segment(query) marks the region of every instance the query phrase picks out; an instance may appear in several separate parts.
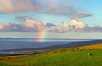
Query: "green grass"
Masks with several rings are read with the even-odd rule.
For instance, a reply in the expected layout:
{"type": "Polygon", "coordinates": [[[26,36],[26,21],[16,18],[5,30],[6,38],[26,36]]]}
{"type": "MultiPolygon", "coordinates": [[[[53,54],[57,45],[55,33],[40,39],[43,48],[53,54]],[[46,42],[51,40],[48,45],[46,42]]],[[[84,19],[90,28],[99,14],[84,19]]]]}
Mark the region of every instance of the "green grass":
{"type": "Polygon", "coordinates": [[[101,66],[102,64],[102,50],[83,50],[79,51],[67,51],[63,52],[49,53],[51,52],[42,54],[34,55],[27,55],[13,56],[0,56],[0,66],[101,66]],[[88,52],[93,53],[93,56],[89,56],[88,53],[88,52]]]}

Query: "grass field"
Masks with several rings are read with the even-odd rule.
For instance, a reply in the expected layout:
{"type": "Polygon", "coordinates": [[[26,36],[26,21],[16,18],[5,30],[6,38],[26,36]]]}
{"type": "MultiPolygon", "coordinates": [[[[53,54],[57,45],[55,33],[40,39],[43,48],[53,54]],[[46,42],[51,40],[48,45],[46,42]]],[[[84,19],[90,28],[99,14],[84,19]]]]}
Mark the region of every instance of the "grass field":
{"type": "Polygon", "coordinates": [[[101,66],[102,64],[102,49],[101,51],[102,47],[101,49],[100,46],[101,48],[102,46],[101,44],[95,44],[97,45],[86,46],[77,48],[69,49],[61,49],[53,51],[46,53],[34,55],[23,55],[7,56],[0,56],[0,66],[101,66]],[[93,54],[92,56],[88,55],[88,53],[92,53],[93,54]],[[98,47],[99,47],[99,49],[97,49],[98,47]],[[93,48],[96,47],[97,47],[97,48],[93,48]]]}

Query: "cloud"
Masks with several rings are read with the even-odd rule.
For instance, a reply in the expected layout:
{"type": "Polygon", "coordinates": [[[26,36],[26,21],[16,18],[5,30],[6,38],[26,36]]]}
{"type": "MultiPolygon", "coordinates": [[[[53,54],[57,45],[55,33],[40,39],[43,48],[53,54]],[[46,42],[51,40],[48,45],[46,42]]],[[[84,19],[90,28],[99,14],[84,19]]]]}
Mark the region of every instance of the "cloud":
{"type": "Polygon", "coordinates": [[[45,26],[44,23],[41,21],[40,20],[35,20],[29,17],[25,17],[25,16],[20,18],[19,16],[20,20],[21,20],[21,23],[20,24],[15,24],[16,23],[0,24],[0,31],[6,31],[6,32],[15,32],[16,31],[16,32],[42,32],[42,30],[44,30],[45,29],[45,26]],[[23,19],[22,18],[23,18],[23,19]],[[22,20],[21,19],[22,19],[22,20]]]}
{"type": "Polygon", "coordinates": [[[83,13],[85,12],[81,13],[78,13],[73,16],[73,18],[82,18],[92,16],[92,14],[90,13],[85,13],[87,12],[83,13]]]}
{"type": "Polygon", "coordinates": [[[5,28],[6,27],[2,24],[0,24],[0,30],[5,28]]]}
{"type": "Polygon", "coordinates": [[[36,3],[36,10],[33,11],[40,13],[38,12],[43,13],[44,13],[56,15],[67,15],[67,16],[71,14],[73,13],[71,12],[76,12],[78,10],[74,7],[77,5],[69,3],[65,4],[61,4],[57,3],[61,1],[59,0],[60,1],[57,0],[47,0],[47,3],[36,3]]]}
{"type": "Polygon", "coordinates": [[[32,2],[32,0],[0,0],[0,13],[8,13],[21,12],[30,11],[34,10],[34,6],[32,2]]]}
{"type": "Polygon", "coordinates": [[[82,18],[90,16],[92,16],[92,14],[86,11],[83,11],[83,8],[81,8],[73,1],[65,3],[59,4],[60,0],[47,0],[47,2],[48,4],[43,3],[45,4],[39,3],[37,3],[37,9],[34,11],[37,12],[44,13],[56,15],[63,15],[68,16],[72,18],[77,18],[75,17],[80,18],[82,18]],[[71,3],[72,2],[74,3],[71,3]]]}
{"type": "Polygon", "coordinates": [[[86,16],[92,15],[90,13],[86,12],[82,12],[82,9],[79,9],[79,8],[75,2],[73,0],[72,2],[74,3],[69,2],[60,4],[59,2],[61,2],[61,0],[46,0],[45,2],[41,0],[0,0],[0,13],[11,13],[26,12],[33,12],[44,13],[56,15],[65,15],[70,17],[74,17],[75,19],[75,17],[82,18],[86,16]]]}
{"type": "Polygon", "coordinates": [[[21,23],[19,24],[12,23],[4,24],[0,24],[0,32],[39,32],[39,33],[44,31],[51,32],[55,32],[62,33],[70,31],[76,31],[91,32],[91,31],[98,32],[102,32],[102,27],[98,26],[97,28],[97,26],[93,27],[91,27],[85,24],[86,25],[83,29],[82,26],[80,28],[80,24],[82,23],[74,25],[75,21],[74,22],[73,24],[72,22],[72,28],[70,23],[66,23],[64,22],[60,24],[57,24],[55,25],[51,23],[46,23],[48,24],[44,25],[44,22],[40,20],[35,20],[27,16],[28,17],[25,16],[23,17],[20,18],[19,16],[21,23]],[[77,29],[75,27],[76,25],[77,29]]]}
{"type": "Polygon", "coordinates": [[[47,28],[47,31],[50,32],[56,32],[63,33],[68,31],[68,27],[69,28],[67,23],[62,23],[59,25],[55,25],[47,28]]]}
{"type": "Polygon", "coordinates": [[[25,28],[29,30],[30,29],[34,29],[38,32],[44,30],[45,28],[44,23],[43,22],[39,20],[35,20],[31,18],[26,17],[28,18],[26,18],[25,16],[25,20],[24,18],[22,23],[25,28]]]}

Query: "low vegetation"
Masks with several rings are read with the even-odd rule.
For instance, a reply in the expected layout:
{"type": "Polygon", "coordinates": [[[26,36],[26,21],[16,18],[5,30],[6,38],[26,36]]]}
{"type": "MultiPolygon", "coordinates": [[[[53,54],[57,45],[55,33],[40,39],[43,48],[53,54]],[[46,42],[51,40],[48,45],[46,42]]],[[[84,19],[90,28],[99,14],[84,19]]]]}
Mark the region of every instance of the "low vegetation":
{"type": "Polygon", "coordinates": [[[102,49],[102,43],[93,45],[85,46],[80,47],[80,49],[86,49],[84,50],[89,49],[102,49]]]}

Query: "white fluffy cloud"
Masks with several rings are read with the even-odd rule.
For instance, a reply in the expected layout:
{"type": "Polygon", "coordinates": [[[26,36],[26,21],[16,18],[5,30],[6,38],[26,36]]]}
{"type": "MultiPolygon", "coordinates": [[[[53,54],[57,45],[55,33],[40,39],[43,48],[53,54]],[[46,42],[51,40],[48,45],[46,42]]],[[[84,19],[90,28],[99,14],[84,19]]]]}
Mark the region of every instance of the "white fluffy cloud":
{"type": "Polygon", "coordinates": [[[24,17],[24,20],[23,18],[20,24],[11,23],[5,24],[0,24],[0,31],[7,31],[12,32],[12,31],[25,32],[40,32],[44,30],[45,28],[45,26],[43,22],[39,20],[35,20],[31,18],[27,17],[24,17]]]}

